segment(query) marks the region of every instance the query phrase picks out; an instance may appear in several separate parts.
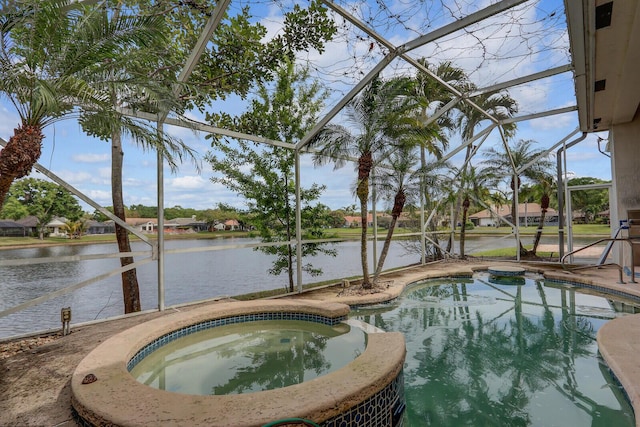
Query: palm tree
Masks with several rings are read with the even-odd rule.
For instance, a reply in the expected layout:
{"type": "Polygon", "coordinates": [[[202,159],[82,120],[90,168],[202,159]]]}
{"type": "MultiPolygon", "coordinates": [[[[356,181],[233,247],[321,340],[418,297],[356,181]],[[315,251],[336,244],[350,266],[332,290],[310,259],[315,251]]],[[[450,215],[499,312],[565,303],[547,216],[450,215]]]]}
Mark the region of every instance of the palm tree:
{"type": "Polygon", "coordinates": [[[77,116],[77,106],[92,106],[105,110],[109,102],[87,82],[94,73],[107,63],[117,63],[121,59],[115,54],[121,46],[143,44],[154,36],[148,30],[154,26],[159,18],[147,17],[131,17],[118,25],[107,25],[106,12],[88,8],[70,0],[54,0],[50,1],[29,0],[17,3],[3,11],[0,21],[1,40],[0,49],[0,93],[6,96],[14,106],[20,118],[20,122],[5,147],[0,153],[0,207],[3,203],[13,181],[29,174],[33,166],[39,159],[44,138],[43,128],[61,119],[77,116]]]}
{"type": "Polygon", "coordinates": [[[375,181],[376,188],[379,190],[383,198],[387,197],[393,200],[393,206],[391,210],[391,219],[387,233],[374,275],[373,284],[377,283],[380,274],[387,256],[397,221],[403,211],[406,202],[411,192],[415,192],[415,183],[416,173],[412,170],[416,164],[417,160],[411,146],[407,144],[392,152],[386,160],[384,167],[376,168],[375,181]]]}
{"type": "Polygon", "coordinates": [[[481,169],[477,169],[470,165],[468,168],[460,170],[454,170],[457,182],[457,188],[458,196],[462,201],[462,216],[460,236],[460,258],[465,260],[465,248],[466,226],[468,215],[468,211],[471,205],[472,201],[484,200],[488,196],[489,192],[487,186],[495,181],[495,176],[492,170],[487,168],[481,169]]]}
{"type": "MultiPolygon", "coordinates": [[[[123,108],[152,112],[181,111],[182,107],[179,97],[173,90],[176,80],[168,80],[166,73],[159,73],[153,80],[148,77],[156,70],[162,68],[162,51],[166,50],[168,43],[166,26],[164,19],[156,19],[148,27],[149,40],[142,46],[125,46],[115,52],[121,59],[117,62],[108,63],[93,74],[88,82],[108,103],[83,107],[79,122],[85,131],[111,143],[111,181],[113,214],[122,220],[126,221],[126,212],[123,195],[123,167],[124,151],[122,141],[124,135],[141,147],[159,152],[172,170],[177,170],[178,161],[185,157],[195,158],[192,151],[179,140],[159,130],[149,122],[126,116],[118,112],[123,108]]],[[[136,269],[130,269],[121,273],[125,314],[142,310],[136,269]]],[[[128,230],[116,223],[115,230],[119,252],[124,253],[132,252],[128,230]]],[[[121,14],[117,8],[109,16],[116,25],[133,18],[121,14]]],[[[121,257],[120,262],[122,267],[135,263],[133,257],[121,257]]]]}
{"type": "MultiPolygon", "coordinates": [[[[509,185],[513,192],[511,211],[511,219],[517,227],[519,221],[516,203],[515,202],[515,194],[519,191],[521,183],[521,176],[514,173],[511,158],[516,169],[531,163],[529,167],[522,172],[522,177],[532,182],[536,182],[543,177],[548,176],[553,163],[548,159],[541,157],[544,150],[540,149],[533,149],[531,146],[537,142],[531,140],[519,140],[510,149],[511,159],[506,151],[500,151],[493,147],[485,151],[486,159],[483,163],[486,166],[501,171],[513,171],[510,175],[509,181],[509,185]]],[[[525,255],[528,253],[520,242],[520,254],[525,255]]]]}
{"type": "MultiPolygon", "coordinates": [[[[506,92],[496,91],[481,94],[470,99],[475,103],[475,104],[498,119],[506,119],[513,116],[519,110],[516,101],[506,92]]],[[[488,120],[487,116],[466,102],[462,102],[458,106],[459,113],[455,122],[463,141],[469,141],[475,134],[475,130],[483,121],[488,120]]],[[[516,125],[514,123],[502,126],[506,138],[515,134],[516,125]]],[[[456,202],[456,207],[452,221],[454,227],[457,222],[457,218],[462,200],[458,198],[456,202]]],[[[465,162],[468,163],[472,154],[473,147],[469,144],[466,149],[465,162]]],[[[468,93],[472,92],[478,88],[473,84],[469,82],[463,92],[468,93]]],[[[454,243],[450,240],[450,246],[454,243]]]]}
{"type": "MultiPolygon", "coordinates": [[[[506,119],[513,116],[518,110],[517,102],[505,92],[496,91],[481,94],[470,99],[482,109],[498,119],[506,119]]],[[[460,113],[456,119],[456,123],[464,142],[470,139],[475,135],[475,131],[482,121],[488,120],[487,116],[474,107],[467,103],[462,103],[457,107],[460,113]]],[[[513,123],[506,125],[502,125],[506,137],[512,137],[515,133],[516,125],[513,123]]],[[[470,84],[467,87],[467,92],[471,92],[476,89],[475,85],[470,84]]],[[[471,146],[467,146],[467,159],[471,151],[471,146]]]]}
{"type": "Polygon", "coordinates": [[[357,168],[356,195],[360,203],[361,225],[361,260],[363,275],[362,287],[368,289],[372,287],[369,274],[367,254],[367,226],[369,191],[369,184],[371,173],[378,158],[384,158],[386,153],[393,151],[395,145],[391,137],[397,132],[399,113],[403,108],[397,87],[397,82],[386,84],[377,77],[355,98],[347,104],[345,111],[346,119],[358,129],[358,133],[352,133],[346,126],[331,124],[322,129],[314,139],[312,144],[321,147],[314,157],[315,165],[323,165],[330,161],[334,162],[334,167],[339,168],[345,165],[350,158],[357,158],[357,168]]]}
{"type": "Polygon", "coordinates": [[[535,188],[539,189],[541,212],[540,222],[539,222],[534,239],[533,246],[531,252],[535,257],[542,233],[547,212],[550,205],[550,195],[552,192],[552,188],[554,183],[553,174],[542,173],[537,179],[538,182],[535,188]]]}
{"type": "MultiPolygon", "coordinates": [[[[411,107],[407,119],[412,121],[411,126],[416,134],[413,144],[419,147],[420,157],[420,167],[423,172],[420,176],[421,182],[421,194],[424,201],[428,202],[433,192],[435,182],[426,174],[431,171],[433,164],[427,160],[429,154],[439,160],[448,146],[447,132],[455,129],[455,124],[452,118],[453,110],[449,110],[440,116],[436,121],[429,123],[432,111],[437,111],[452,99],[453,95],[446,87],[425,72],[419,70],[417,74],[409,80],[406,90],[411,107]]],[[[456,88],[461,89],[468,86],[467,78],[463,70],[452,66],[450,62],[443,62],[434,67],[424,57],[417,61],[448,84],[456,88]]]]}

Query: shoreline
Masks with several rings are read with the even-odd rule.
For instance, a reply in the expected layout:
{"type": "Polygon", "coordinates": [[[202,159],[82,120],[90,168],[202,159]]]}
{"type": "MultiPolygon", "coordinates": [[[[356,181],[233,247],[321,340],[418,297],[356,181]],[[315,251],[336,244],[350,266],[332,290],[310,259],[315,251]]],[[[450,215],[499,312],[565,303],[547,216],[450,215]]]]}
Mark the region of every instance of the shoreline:
{"type": "MultiPolygon", "coordinates": [[[[114,238],[106,241],[105,239],[96,240],[69,239],[56,241],[32,241],[25,243],[4,243],[3,240],[8,237],[0,237],[0,251],[58,246],[73,246],[99,244],[117,244],[115,234],[108,234],[114,238]]],[[[200,240],[236,238],[249,238],[258,236],[250,236],[248,232],[242,232],[241,235],[235,234],[230,235],[220,234],[213,234],[209,235],[199,234],[164,234],[165,240],[200,240]]],[[[495,233],[467,232],[466,237],[490,237],[503,238],[509,235],[509,233],[495,233]]],[[[591,233],[574,233],[573,237],[590,238],[607,238],[611,236],[607,234],[591,233]]],[[[521,240],[525,237],[535,237],[535,232],[528,231],[520,234],[521,240]]],[[[334,238],[342,238],[346,241],[360,241],[352,236],[335,236],[334,238]]],[[[152,240],[157,240],[157,234],[146,236],[152,240]]],[[[131,242],[142,241],[137,238],[132,238],[131,242]]],[[[377,240],[382,240],[385,238],[379,235],[377,240]]],[[[549,234],[542,235],[549,238],[549,234]]],[[[103,234],[95,236],[108,236],[103,234]]],[[[395,237],[402,237],[402,235],[398,235],[395,237]]],[[[28,236],[23,238],[30,239],[28,236]]],[[[458,230],[455,234],[459,234],[458,230]]],[[[17,239],[12,237],[10,239],[17,239]]]]}

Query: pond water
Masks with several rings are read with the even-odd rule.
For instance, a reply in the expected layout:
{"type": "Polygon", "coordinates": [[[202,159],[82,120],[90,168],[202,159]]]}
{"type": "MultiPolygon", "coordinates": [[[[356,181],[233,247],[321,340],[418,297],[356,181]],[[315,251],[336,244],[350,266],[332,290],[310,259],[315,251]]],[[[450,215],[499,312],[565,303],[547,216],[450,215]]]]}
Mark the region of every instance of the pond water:
{"type": "Polygon", "coordinates": [[[634,414],[621,389],[612,378],[607,367],[599,357],[596,340],[597,329],[608,320],[628,312],[636,312],[638,308],[623,301],[614,302],[599,296],[580,292],[570,287],[528,278],[520,285],[494,280],[485,273],[471,279],[453,279],[430,281],[413,286],[396,302],[388,306],[357,310],[351,316],[388,331],[400,331],[406,336],[407,354],[404,370],[407,407],[405,425],[413,427],[432,426],[563,426],[635,426],[634,414]]]}
{"type": "MultiPolygon", "coordinates": [[[[287,288],[286,275],[274,276],[267,273],[274,258],[250,248],[235,248],[222,250],[167,254],[165,265],[165,302],[167,306],[211,298],[237,295],[266,290],[287,288]]],[[[0,250],[0,260],[98,255],[98,260],[55,262],[16,266],[0,266],[0,311],[60,289],[85,281],[119,268],[119,259],[99,256],[118,252],[116,244],[73,245],[7,250],[0,250]]],[[[64,307],[72,307],[72,324],[116,316],[123,313],[121,282],[120,275],[115,275],[63,296],[58,297],[14,314],[0,318],[0,338],[60,327],[60,310],[64,307]]],[[[361,275],[360,244],[357,240],[332,244],[338,254],[337,258],[323,255],[304,260],[323,270],[323,274],[315,278],[303,273],[303,284],[361,275]]],[[[155,261],[137,268],[143,310],[157,308],[157,267],[155,261]]],[[[166,241],[166,250],[178,250],[187,248],[208,249],[229,245],[237,245],[257,243],[257,239],[240,238],[166,241]]],[[[402,242],[393,241],[385,263],[385,269],[410,265],[420,261],[419,254],[408,252],[402,242]]],[[[515,245],[513,238],[474,237],[467,239],[468,252],[515,245]]],[[[149,246],[141,242],[134,242],[133,251],[149,251],[149,246]]],[[[554,236],[543,236],[543,243],[554,243],[554,236]]],[[[370,255],[369,266],[373,268],[371,245],[368,250],[370,255]]],[[[378,256],[383,244],[381,240],[378,244],[378,256]]]]}

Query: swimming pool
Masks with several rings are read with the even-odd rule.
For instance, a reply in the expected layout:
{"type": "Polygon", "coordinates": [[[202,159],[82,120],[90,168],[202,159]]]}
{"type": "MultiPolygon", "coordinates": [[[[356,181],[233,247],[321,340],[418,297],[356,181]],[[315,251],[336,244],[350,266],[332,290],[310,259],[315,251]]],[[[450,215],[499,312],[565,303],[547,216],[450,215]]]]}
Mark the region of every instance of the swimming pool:
{"type": "Polygon", "coordinates": [[[431,280],[413,285],[393,304],[353,310],[350,316],[372,324],[386,331],[398,331],[404,333],[407,349],[404,370],[406,403],[405,426],[426,426],[635,426],[633,412],[622,391],[598,356],[596,332],[605,322],[626,312],[637,312],[637,307],[624,301],[613,301],[569,286],[528,277],[520,283],[501,279],[497,280],[486,274],[475,274],[474,279],[464,278],[431,280]]]}

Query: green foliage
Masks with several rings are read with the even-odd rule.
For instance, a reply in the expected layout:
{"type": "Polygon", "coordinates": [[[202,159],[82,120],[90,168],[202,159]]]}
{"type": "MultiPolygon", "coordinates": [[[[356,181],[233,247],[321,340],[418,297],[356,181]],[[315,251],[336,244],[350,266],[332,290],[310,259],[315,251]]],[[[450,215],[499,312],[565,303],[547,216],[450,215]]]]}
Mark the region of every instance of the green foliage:
{"type": "MultiPolygon", "coordinates": [[[[585,222],[589,223],[594,221],[598,213],[603,211],[609,208],[609,193],[607,189],[588,189],[586,190],[577,190],[571,191],[571,205],[574,212],[579,211],[583,213],[585,222]]],[[[574,186],[594,184],[603,184],[608,182],[601,179],[591,177],[572,178],[568,182],[569,187],[574,186]]]]}
{"type": "MultiPolygon", "coordinates": [[[[295,213],[295,187],[294,176],[295,152],[291,149],[275,146],[262,147],[255,143],[241,140],[236,142],[214,139],[212,145],[215,150],[206,156],[213,169],[221,174],[212,179],[244,197],[248,207],[249,221],[259,234],[263,242],[289,241],[295,237],[296,222],[295,213]]],[[[303,137],[313,124],[321,108],[324,96],[316,83],[308,83],[308,70],[295,70],[293,63],[289,62],[277,70],[278,78],[272,88],[261,83],[249,110],[236,118],[225,115],[208,114],[208,118],[213,124],[291,144],[303,137]]],[[[324,187],[314,184],[309,188],[300,188],[301,216],[301,227],[308,238],[324,236],[322,229],[330,224],[327,206],[311,204],[318,199],[324,187]]],[[[257,248],[263,252],[276,256],[269,273],[277,275],[287,271],[289,280],[289,289],[293,291],[293,271],[296,260],[294,245],[285,245],[257,248]]],[[[320,244],[303,244],[302,249],[302,259],[321,253],[334,254],[331,250],[320,244]]],[[[308,263],[303,265],[303,271],[316,276],[322,272],[308,263]]]]}
{"type": "Polygon", "coordinates": [[[11,187],[7,199],[7,204],[10,209],[8,213],[3,209],[2,213],[6,215],[14,215],[13,219],[20,219],[15,217],[18,211],[37,217],[38,222],[38,226],[41,238],[43,237],[46,226],[55,216],[64,217],[68,220],[72,221],[77,221],[82,217],[83,212],[77,200],[69,191],[55,183],[35,178],[25,178],[15,182],[11,187]],[[21,204],[22,208],[16,206],[21,204]]]}
{"type": "Polygon", "coordinates": [[[5,204],[0,209],[0,218],[7,219],[18,220],[23,218],[29,215],[29,211],[26,205],[22,203],[15,197],[7,197],[5,204]]]}
{"type": "MultiPolygon", "coordinates": [[[[296,5],[284,13],[283,28],[273,37],[267,37],[268,29],[251,16],[248,7],[229,10],[217,27],[187,82],[178,84],[182,97],[187,103],[187,109],[198,107],[203,112],[213,100],[224,99],[231,93],[244,98],[255,85],[273,80],[278,67],[288,60],[293,60],[296,53],[313,49],[323,52],[325,42],[329,41],[337,31],[335,25],[320,1],[314,0],[309,2],[306,8],[296,5]],[[237,11],[231,16],[230,11],[237,11]]],[[[217,4],[208,0],[126,0],[125,4],[130,7],[130,11],[151,16],[161,16],[167,21],[168,33],[171,43],[161,55],[159,67],[154,71],[154,76],[166,78],[177,75],[181,69],[217,4]]]]}
{"type": "Polygon", "coordinates": [[[15,204],[19,204],[26,211],[26,215],[21,217],[32,215],[39,217],[53,217],[55,216],[64,217],[72,221],[78,220],[82,217],[83,212],[76,198],[65,188],[57,184],[44,180],[33,178],[25,178],[15,182],[11,187],[8,197],[8,203],[15,204]]]}

